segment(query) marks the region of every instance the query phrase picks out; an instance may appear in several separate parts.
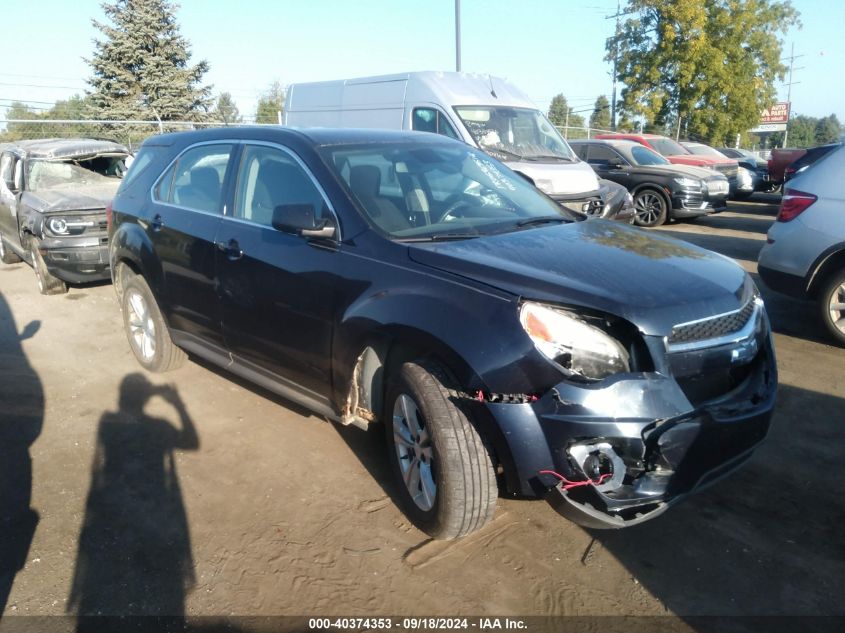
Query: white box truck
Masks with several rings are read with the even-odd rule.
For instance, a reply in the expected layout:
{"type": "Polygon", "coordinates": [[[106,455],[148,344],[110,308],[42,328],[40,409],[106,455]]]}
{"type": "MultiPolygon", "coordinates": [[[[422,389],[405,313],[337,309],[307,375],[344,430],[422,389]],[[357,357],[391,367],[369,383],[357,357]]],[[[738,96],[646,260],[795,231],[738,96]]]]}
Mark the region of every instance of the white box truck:
{"type": "Polygon", "coordinates": [[[288,126],[399,129],[438,133],[463,141],[481,149],[529,179],[541,190],[561,204],[580,212],[593,214],[602,207],[599,182],[593,168],[580,160],[544,114],[517,87],[503,79],[479,74],[425,71],[343,80],[294,84],[288,87],[283,121],[288,126]]]}

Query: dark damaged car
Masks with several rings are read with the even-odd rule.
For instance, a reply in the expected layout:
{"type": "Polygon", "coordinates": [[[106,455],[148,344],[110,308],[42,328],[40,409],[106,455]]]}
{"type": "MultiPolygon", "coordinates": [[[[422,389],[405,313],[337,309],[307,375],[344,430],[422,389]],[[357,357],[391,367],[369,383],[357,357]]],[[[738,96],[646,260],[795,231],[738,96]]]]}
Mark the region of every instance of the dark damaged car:
{"type": "Polygon", "coordinates": [[[33,267],[41,294],[57,294],[67,291],[67,284],[110,279],[105,209],[117,190],[126,167],[127,147],[114,142],[92,139],[42,139],[0,144],[0,258],[5,263],[13,263],[23,259],[33,267]]]}
{"type": "Polygon", "coordinates": [[[231,128],[153,137],[145,143],[114,201],[110,238],[111,264],[130,346],[141,365],[156,372],[177,367],[189,351],[342,424],[381,428],[385,432],[398,501],[417,525],[438,539],[462,536],[482,526],[493,516],[498,493],[550,497],[567,517],[593,527],[623,527],[655,517],[688,494],[730,473],[747,459],[767,434],[776,391],[776,370],[769,324],[758,290],[745,270],[723,256],[616,222],[575,217],[489,155],[445,137],[397,132],[231,128]]]}

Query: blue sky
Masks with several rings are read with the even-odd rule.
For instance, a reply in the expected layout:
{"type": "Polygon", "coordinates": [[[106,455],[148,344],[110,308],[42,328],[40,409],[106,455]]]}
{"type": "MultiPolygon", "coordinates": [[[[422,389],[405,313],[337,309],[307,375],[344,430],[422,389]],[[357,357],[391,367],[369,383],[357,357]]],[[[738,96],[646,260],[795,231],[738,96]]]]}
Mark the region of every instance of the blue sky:
{"type": "MultiPolygon", "coordinates": [[[[206,81],[214,86],[214,92],[231,91],[243,115],[253,116],[258,95],[276,80],[284,84],[417,70],[455,70],[454,0],[182,0],[177,16],[183,34],[192,44],[193,60],[206,59],[212,66],[206,81]]],[[[516,83],[545,111],[553,95],[563,92],[576,109],[589,109],[598,94],[611,95],[610,65],[603,61],[605,40],[613,30],[613,21],[604,18],[616,10],[616,0],[462,0],[462,70],[500,75],[516,83]]],[[[56,100],[85,92],[89,68],[82,59],[93,52],[92,40],[100,34],[91,24],[91,18],[104,19],[98,0],[41,0],[37,3],[11,2],[3,10],[5,63],[0,66],[0,115],[13,98],[46,108],[56,100]]],[[[794,41],[797,59],[792,98],[793,112],[821,117],[833,113],[845,122],[845,84],[842,80],[845,61],[845,1],[792,0],[801,15],[803,29],[791,31],[785,39],[784,55],[794,41]]],[[[786,99],[786,87],[780,87],[780,97],[786,99]]]]}

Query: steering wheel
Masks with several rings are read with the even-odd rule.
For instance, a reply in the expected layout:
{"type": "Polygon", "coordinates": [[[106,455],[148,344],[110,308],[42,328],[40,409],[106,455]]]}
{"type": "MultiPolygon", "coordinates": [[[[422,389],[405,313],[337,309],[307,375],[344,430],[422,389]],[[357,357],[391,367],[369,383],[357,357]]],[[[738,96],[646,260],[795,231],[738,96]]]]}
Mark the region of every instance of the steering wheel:
{"type": "Polygon", "coordinates": [[[444,201],[445,209],[442,214],[439,221],[447,221],[456,219],[460,216],[453,215],[457,210],[465,206],[476,206],[480,203],[476,197],[466,193],[462,192],[449,195],[444,201]]]}

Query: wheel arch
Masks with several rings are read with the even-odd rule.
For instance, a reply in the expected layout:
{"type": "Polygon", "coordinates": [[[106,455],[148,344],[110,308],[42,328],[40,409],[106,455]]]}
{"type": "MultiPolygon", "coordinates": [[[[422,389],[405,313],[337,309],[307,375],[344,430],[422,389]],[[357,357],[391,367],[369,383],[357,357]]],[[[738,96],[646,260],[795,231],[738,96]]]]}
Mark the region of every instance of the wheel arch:
{"type": "Polygon", "coordinates": [[[841,243],[827,249],[822,253],[811,268],[812,273],[807,286],[807,293],[809,297],[815,299],[831,275],[835,274],[845,268],[845,243],[841,243]]]}

